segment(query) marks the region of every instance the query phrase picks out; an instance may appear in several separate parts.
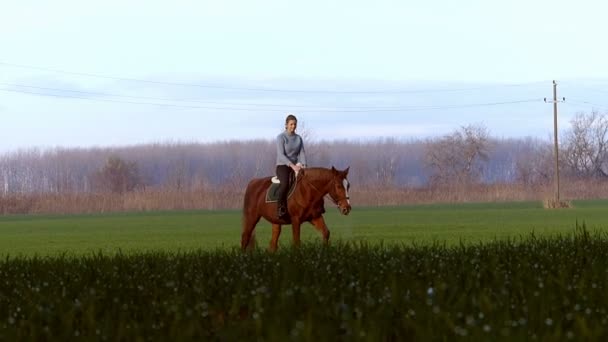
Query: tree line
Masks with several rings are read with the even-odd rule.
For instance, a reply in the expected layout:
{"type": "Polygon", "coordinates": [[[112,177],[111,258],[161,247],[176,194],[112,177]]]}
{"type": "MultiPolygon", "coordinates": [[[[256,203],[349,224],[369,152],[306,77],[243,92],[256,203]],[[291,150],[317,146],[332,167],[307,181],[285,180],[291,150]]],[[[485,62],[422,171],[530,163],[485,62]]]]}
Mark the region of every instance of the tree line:
{"type": "MultiPolygon", "coordinates": [[[[275,144],[273,139],[268,140],[230,141],[207,143],[174,143],[152,144],[111,148],[63,148],[45,149],[31,148],[6,153],[0,156],[0,194],[55,193],[125,193],[142,189],[169,189],[175,191],[210,191],[243,189],[251,178],[273,175],[275,166],[275,144]]],[[[349,179],[355,188],[423,188],[462,185],[505,184],[542,185],[552,182],[554,171],[553,143],[550,139],[526,138],[494,138],[483,124],[472,124],[457,128],[451,133],[437,138],[415,139],[380,138],[374,140],[308,141],[304,131],[309,166],[315,166],[344,168],[350,166],[349,179]]],[[[578,113],[570,123],[570,127],[560,136],[560,171],[566,178],[602,180],[608,176],[608,115],[593,110],[591,113],[578,113]]]]}

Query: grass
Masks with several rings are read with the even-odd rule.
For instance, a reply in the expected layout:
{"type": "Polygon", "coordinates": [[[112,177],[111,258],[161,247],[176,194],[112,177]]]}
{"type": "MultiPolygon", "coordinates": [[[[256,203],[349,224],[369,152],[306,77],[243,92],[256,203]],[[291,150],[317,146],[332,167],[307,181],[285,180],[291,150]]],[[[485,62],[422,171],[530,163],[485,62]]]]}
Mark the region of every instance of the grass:
{"type": "MultiPolygon", "coordinates": [[[[0,216],[0,340],[213,340],[318,341],[355,340],[367,341],[450,340],[493,341],[548,340],[607,340],[608,300],[605,287],[608,282],[608,201],[584,201],[568,209],[543,209],[540,202],[357,208],[345,218],[328,207],[327,221],[333,234],[330,248],[321,248],[318,235],[312,228],[304,230],[305,242],[301,249],[281,248],[278,253],[237,251],[240,234],[240,211],[162,212],[66,216],[0,216]]],[[[259,225],[258,240],[265,246],[271,233],[268,223],[259,225]]],[[[282,238],[283,245],[288,245],[291,237],[288,231],[282,238]]]]}
{"type": "Polygon", "coordinates": [[[64,341],[68,340],[149,341],[213,340],[316,341],[356,340],[365,341],[459,340],[482,341],[525,341],[606,340],[608,336],[608,299],[605,288],[608,281],[608,239],[605,233],[591,234],[584,229],[577,229],[572,234],[543,237],[532,236],[470,245],[383,246],[364,243],[353,244],[335,243],[329,249],[310,242],[298,250],[284,249],[275,254],[262,252],[242,253],[234,250],[198,251],[183,253],[148,252],[128,254],[19,258],[0,259],[0,340],[27,340],[64,341]]]}
{"type": "MultiPolygon", "coordinates": [[[[222,249],[226,251],[239,246],[241,226],[241,214],[238,210],[213,211],[152,212],[57,216],[0,216],[0,255],[22,256],[103,253],[161,251],[185,251],[222,249]]],[[[340,216],[334,208],[327,206],[326,220],[332,233],[331,241],[363,241],[373,244],[427,244],[435,242],[449,244],[488,242],[495,240],[528,235],[532,232],[545,236],[572,232],[577,223],[584,223],[591,231],[608,229],[608,201],[576,201],[571,209],[543,209],[542,202],[485,203],[421,205],[394,207],[355,208],[349,216],[340,216]]],[[[264,248],[270,240],[270,225],[262,219],[256,230],[258,244],[264,248]]],[[[302,234],[305,242],[320,243],[320,236],[309,224],[305,224],[302,234]]],[[[290,226],[285,226],[280,241],[281,247],[289,246],[291,239],[290,226]]]]}

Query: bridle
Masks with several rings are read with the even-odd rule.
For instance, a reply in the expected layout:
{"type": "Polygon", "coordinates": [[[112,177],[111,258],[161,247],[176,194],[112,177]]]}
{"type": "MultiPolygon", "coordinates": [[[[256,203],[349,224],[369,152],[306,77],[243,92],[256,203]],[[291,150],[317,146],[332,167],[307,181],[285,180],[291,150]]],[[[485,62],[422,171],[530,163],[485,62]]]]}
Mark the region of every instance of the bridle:
{"type": "MultiPolygon", "coordinates": [[[[329,191],[327,193],[328,196],[335,205],[339,207],[339,202],[344,200],[348,201],[349,200],[349,196],[345,196],[342,198],[337,199],[337,200],[333,198],[329,191]]],[[[306,179],[307,184],[314,190],[318,193],[323,194],[324,196],[324,192],[318,189],[310,180],[306,179]]],[[[335,178],[331,180],[332,185],[335,185],[335,178]]],[[[306,177],[303,174],[301,178],[302,182],[306,177]]]]}

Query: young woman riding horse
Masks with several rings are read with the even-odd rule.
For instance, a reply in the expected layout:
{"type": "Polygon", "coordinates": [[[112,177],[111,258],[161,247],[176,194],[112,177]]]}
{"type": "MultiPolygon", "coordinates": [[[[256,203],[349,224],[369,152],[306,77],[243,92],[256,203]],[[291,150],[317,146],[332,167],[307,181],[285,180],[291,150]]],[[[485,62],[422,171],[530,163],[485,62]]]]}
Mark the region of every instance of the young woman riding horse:
{"type": "Polygon", "coordinates": [[[277,149],[276,174],[280,182],[277,212],[277,218],[283,218],[288,217],[287,198],[288,193],[294,173],[296,173],[306,166],[306,159],[304,145],[302,137],[295,132],[297,125],[297,119],[294,114],[289,114],[285,120],[285,130],[276,137],[277,149]]]}
{"type": "Polygon", "coordinates": [[[245,192],[243,208],[243,228],[241,242],[241,248],[244,250],[251,246],[252,238],[255,227],[262,217],[272,223],[272,237],[269,249],[274,252],[277,248],[282,224],[292,224],[293,242],[296,247],[300,244],[300,230],[302,222],[310,222],[322,234],[324,243],[328,243],[330,234],[323,217],[324,209],[323,205],[326,194],[336,204],[340,212],[344,215],[348,215],[351,209],[348,191],[350,187],[347,177],[349,169],[341,171],[332,167],[331,169],[323,168],[308,168],[300,170],[296,180],[296,184],[291,196],[287,202],[289,213],[287,217],[277,218],[275,214],[276,207],[274,202],[266,201],[266,195],[271,184],[271,177],[254,179],[250,181],[245,192]]]}

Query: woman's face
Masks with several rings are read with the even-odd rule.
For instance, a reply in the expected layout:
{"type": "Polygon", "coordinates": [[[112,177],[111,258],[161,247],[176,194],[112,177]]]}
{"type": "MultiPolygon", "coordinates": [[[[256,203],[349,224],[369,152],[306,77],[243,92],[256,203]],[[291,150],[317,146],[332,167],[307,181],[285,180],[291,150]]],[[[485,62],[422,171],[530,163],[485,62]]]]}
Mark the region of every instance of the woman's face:
{"type": "Polygon", "coordinates": [[[295,120],[289,120],[286,125],[286,129],[289,134],[293,134],[295,131],[297,127],[297,121],[295,120]]]}

